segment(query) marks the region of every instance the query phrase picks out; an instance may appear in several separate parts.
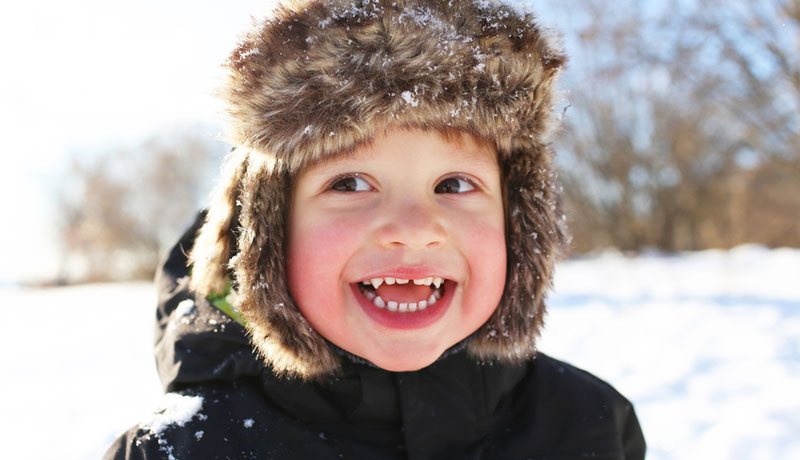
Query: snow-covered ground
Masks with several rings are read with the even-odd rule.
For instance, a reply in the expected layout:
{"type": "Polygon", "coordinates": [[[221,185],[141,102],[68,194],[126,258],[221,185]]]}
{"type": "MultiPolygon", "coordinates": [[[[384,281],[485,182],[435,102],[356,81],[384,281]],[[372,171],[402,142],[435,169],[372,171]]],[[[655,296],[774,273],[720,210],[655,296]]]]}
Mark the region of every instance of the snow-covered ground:
{"type": "MultiPolygon", "coordinates": [[[[770,250],[747,245],[730,251],[707,251],[676,256],[648,255],[630,259],[614,253],[566,262],[559,267],[547,328],[540,343],[542,351],[576,364],[611,382],[634,402],[649,445],[648,459],[743,459],[788,460],[800,457],[800,250],[770,250]]],[[[161,397],[150,351],[155,294],[150,284],[122,284],[37,290],[1,289],[0,347],[3,378],[0,396],[0,440],[6,459],[97,459],[120,431],[145,418],[161,397]]]]}
{"type": "Polygon", "coordinates": [[[601,257],[567,262],[557,270],[556,291],[550,301],[550,319],[540,345],[543,351],[566,359],[607,380],[634,403],[648,443],[648,459],[762,459],[767,460],[800,459],[800,250],[771,250],[744,245],[729,251],[706,251],[676,256],[644,256],[631,259],[609,253],[601,257]]]}

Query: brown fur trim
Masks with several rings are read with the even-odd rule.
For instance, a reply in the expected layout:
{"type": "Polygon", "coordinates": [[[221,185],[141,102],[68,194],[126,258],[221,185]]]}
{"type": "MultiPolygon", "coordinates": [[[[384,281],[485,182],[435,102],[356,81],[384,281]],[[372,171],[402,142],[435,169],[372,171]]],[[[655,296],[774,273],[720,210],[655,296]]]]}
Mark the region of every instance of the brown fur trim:
{"type": "Polygon", "coordinates": [[[496,2],[372,0],[350,2],[334,0],[302,3],[303,9],[280,8],[275,17],[255,27],[243,39],[228,61],[229,77],[221,92],[231,120],[230,140],[282,159],[293,173],[309,163],[369,140],[376,131],[391,124],[431,129],[456,128],[496,142],[501,153],[507,154],[515,147],[532,139],[543,142],[551,130],[550,114],[552,81],[565,60],[535,25],[531,17],[523,18],[496,2]]]}
{"type": "Polygon", "coordinates": [[[545,311],[544,296],[551,282],[554,262],[560,253],[565,232],[558,207],[556,184],[547,141],[554,128],[552,110],[555,78],[566,59],[528,15],[523,17],[499,1],[439,0],[312,0],[287,3],[270,19],[256,25],[243,38],[227,62],[229,75],[220,93],[227,105],[232,143],[247,153],[227,173],[192,253],[194,286],[201,292],[217,288],[230,269],[238,290],[238,305],[256,347],[275,371],[313,378],[334,374],[340,367],[338,357],[299,312],[288,293],[285,271],[285,225],[292,176],[309,165],[361,145],[389,126],[412,127],[444,132],[461,131],[492,142],[497,146],[506,184],[508,275],[503,299],[492,317],[477,332],[467,350],[479,359],[515,362],[531,357],[545,311]],[[235,256],[231,258],[233,234],[237,234],[235,256]]]}
{"type": "Polygon", "coordinates": [[[253,342],[262,356],[277,373],[298,375],[308,377],[336,372],[339,366],[339,360],[324,340],[308,323],[294,304],[288,292],[285,273],[285,224],[288,202],[287,191],[291,186],[288,172],[279,164],[273,164],[270,158],[262,156],[251,158],[247,174],[242,181],[242,188],[245,199],[242,203],[237,255],[230,262],[238,286],[239,310],[245,320],[253,342]]]}
{"type": "Polygon", "coordinates": [[[507,180],[507,213],[506,217],[507,247],[507,278],[503,296],[498,307],[490,318],[479,330],[468,346],[468,352],[482,360],[493,361],[520,362],[535,355],[535,341],[544,322],[546,292],[551,287],[555,262],[563,255],[567,238],[566,227],[559,202],[557,177],[550,167],[550,149],[543,145],[534,145],[529,150],[515,153],[503,162],[503,173],[507,180]]]}
{"type": "Polygon", "coordinates": [[[238,226],[239,204],[241,182],[247,170],[247,150],[238,147],[229,154],[222,169],[221,179],[213,191],[208,212],[189,256],[188,262],[192,267],[192,275],[191,288],[205,297],[213,292],[225,292],[228,276],[228,264],[233,253],[234,227],[238,226]]]}

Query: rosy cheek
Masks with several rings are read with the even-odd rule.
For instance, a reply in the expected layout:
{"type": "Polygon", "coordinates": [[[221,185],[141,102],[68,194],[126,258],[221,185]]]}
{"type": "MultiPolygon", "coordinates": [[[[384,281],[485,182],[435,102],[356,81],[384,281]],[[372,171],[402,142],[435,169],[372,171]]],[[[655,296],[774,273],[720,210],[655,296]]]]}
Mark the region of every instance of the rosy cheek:
{"type": "Polygon", "coordinates": [[[341,273],[349,257],[355,250],[354,245],[358,240],[358,227],[348,219],[329,219],[322,222],[301,222],[292,232],[288,254],[290,292],[301,304],[322,302],[325,304],[340,292],[339,285],[341,273]]]}
{"type": "Polygon", "coordinates": [[[467,301],[476,308],[493,310],[500,298],[505,285],[506,271],[506,252],[505,237],[503,227],[483,222],[473,222],[469,227],[470,231],[464,233],[465,239],[465,247],[469,248],[468,253],[472,289],[469,290],[470,298],[477,302],[467,301]]]}

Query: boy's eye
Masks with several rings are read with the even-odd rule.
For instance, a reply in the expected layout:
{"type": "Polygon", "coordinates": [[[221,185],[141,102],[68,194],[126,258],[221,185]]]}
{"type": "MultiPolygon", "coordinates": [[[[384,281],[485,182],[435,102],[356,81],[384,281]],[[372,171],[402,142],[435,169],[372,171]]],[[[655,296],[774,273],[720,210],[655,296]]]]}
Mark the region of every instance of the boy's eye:
{"type": "Polygon", "coordinates": [[[367,191],[371,190],[370,185],[361,177],[350,175],[352,176],[347,176],[336,179],[332,184],[330,188],[335,191],[344,192],[350,192],[367,191]]]}
{"type": "Polygon", "coordinates": [[[449,177],[438,183],[435,188],[435,193],[462,193],[474,190],[475,188],[471,182],[463,178],[457,177],[449,177]]]}

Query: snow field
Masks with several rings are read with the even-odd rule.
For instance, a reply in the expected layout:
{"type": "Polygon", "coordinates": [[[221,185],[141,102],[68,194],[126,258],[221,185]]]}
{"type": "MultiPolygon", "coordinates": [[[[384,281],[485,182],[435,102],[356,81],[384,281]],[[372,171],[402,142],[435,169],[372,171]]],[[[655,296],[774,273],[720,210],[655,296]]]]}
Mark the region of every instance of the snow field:
{"type": "Polygon", "coordinates": [[[771,250],[746,245],[730,251],[706,251],[678,256],[644,256],[630,259],[615,254],[564,263],[557,269],[555,293],[551,296],[550,313],[540,345],[542,351],[558,356],[607,380],[634,403],[648,443],[648,459],[800,459],[800,319],[800,285],[796,280],[800,269],[800,250],[771,250]]]}
{"type": "MultiPolygon", "coordinates": [[[[542,351],[583,368],[608,381],[633,401],[648,442],[648,460],[800,459],[800,297],[800,250],[772,250],[746,245],[730,251],[707,251],[671,256],[652,254],[629,259],[613,252],[562,263],[557,270],[555,288],[549,300],[550,314],[539,346],[542,351]]],[[[152,336],[156,294],[151,283],[112,284],[38,290],[2,288],[0,339],[3,389],[0,393],[0,438],[6,459],[98,459],[118,434],[136,423],[154,420],[150,412],[163,402],[152,356],[152,336]]]]}
{"type": "Polygon", "coordinates": [[[161,389],[156,375],[152,347],[156,297],[151,283],[126,284],[93,285],[47,289],[23,289],[5,288],[0,291],[1,304],[0,343],[3,380],[0,395],[0,444],[4,446],[3,459],[99,459],[118,434],[147,416],[161,399],[161,389]]]}

